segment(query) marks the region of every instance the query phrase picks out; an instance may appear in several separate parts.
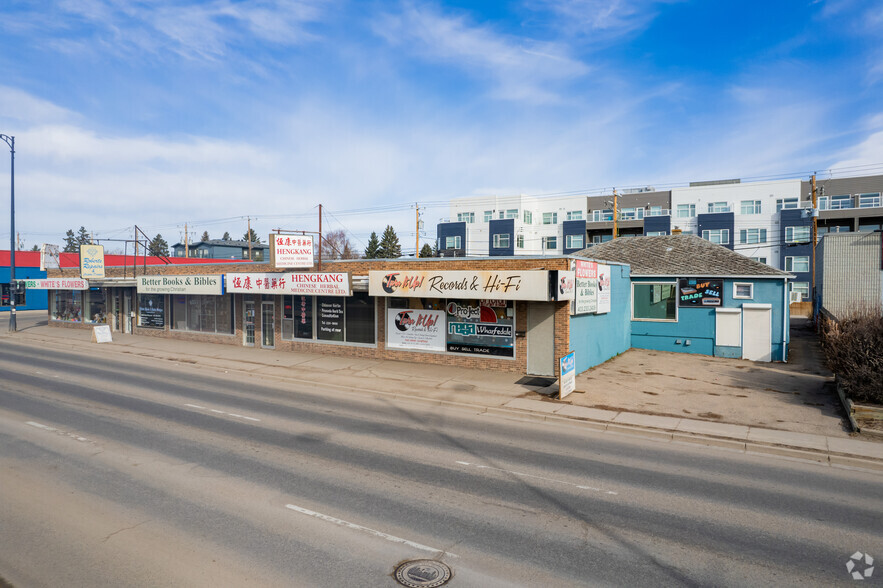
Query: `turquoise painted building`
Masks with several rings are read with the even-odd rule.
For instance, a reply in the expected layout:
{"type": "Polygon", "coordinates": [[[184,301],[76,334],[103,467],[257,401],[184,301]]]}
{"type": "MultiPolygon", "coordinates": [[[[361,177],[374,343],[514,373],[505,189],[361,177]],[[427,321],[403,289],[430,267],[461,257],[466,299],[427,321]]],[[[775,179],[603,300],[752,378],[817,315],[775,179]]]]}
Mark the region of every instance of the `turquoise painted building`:
{"type": "MultiPolygon", "coordinates": [[[[729,249],[692,235],[669,235],[654,237],[621,238],[580,251],[578,256],[630,265],[628,300],[618,293],[616,306],[626,306],[628,315],[630,347],[764,361],[786,361],[789,341],[789,306],[787,283],[792,275],[753,260],[729,249]]],[[[582,323],[571,322],[571,339],[580,339],[582,323]]],[[[612,350],[620,349],[616,327],[611,324],[612,350]]]]}
{"type": "Polygon", "coordinates": [[[576,372],[580,373],[604,362],[632,348],[630,315],[631,299],[631,281],[629,275],[629,266],[625,264],[610,263],[610,297],[611,301],[609,313],[572,314],[570,321],[570,349],[576,352],[576,372]]]}

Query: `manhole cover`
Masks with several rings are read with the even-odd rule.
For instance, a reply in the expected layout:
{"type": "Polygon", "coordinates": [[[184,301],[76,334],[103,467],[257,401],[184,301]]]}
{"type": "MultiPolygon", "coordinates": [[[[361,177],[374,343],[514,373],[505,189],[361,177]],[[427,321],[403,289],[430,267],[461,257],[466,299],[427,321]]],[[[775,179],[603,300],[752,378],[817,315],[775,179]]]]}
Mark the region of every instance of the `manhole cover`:
{"type": "Polygon", "coordinates": [[[403,563],[396,568],[395,575],[396,580],[404,586],[412,588],[429,588],[441,586],[447,583],[451,577],[451,570],[446,564],[433,560],[414,560],[403,563]]]}

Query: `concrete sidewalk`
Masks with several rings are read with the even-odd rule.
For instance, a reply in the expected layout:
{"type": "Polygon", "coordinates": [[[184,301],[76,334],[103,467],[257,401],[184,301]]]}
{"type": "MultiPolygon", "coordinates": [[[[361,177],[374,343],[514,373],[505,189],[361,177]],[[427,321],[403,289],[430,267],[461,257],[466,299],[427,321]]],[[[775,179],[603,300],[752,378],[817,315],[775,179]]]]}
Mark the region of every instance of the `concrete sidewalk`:
{"type": "MultiPolygon", "coordinates": [[[[883,443],[854,439],[845,434],[822,435],[739,424],[598,408],[580,404],[589,402],[584,394],[572,394],[564,402],[544,397],[541,392],[549,393],[548,380],[462,368],[359,358],[331,357],[310,353],[280,352],[236,346],[114,333],[112,343],[100,344],[101,351],[168,360],[322,386],[355,390],[366,394],[428,402],[521,420],[540,420],[568,426],[588,427],[594,430],[656,439],[660,441],[713,446],[741,452],[774,455],[812,461],[839,467],[853,467],[883,472],[883,443]]],[[[68,348],[73,344],[78,347],[100,346],[92,342],[90,330],[48,327],[45,322],[23,321],[19,333],[0,333],[0,339],[10,339],[28,345],[68,348]]],[[[590,371],[580,378],[591,377],[590,371]]]]}

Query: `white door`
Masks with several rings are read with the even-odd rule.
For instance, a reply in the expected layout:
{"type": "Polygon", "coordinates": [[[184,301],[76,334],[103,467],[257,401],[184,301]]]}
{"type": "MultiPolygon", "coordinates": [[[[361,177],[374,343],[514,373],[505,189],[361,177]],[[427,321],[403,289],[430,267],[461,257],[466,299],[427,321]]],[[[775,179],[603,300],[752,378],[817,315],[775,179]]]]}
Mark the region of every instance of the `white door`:
{"type": "Polygon", "coordinates": [[[770,304],[743,304],[742,321],[742,358],[754,361],[762,361],[767,362],[771,361],[771,324],[772,310],[770,304]]]}
{"type": "Polygon", "coordinates": [[[528,304],[527,353],[527,367],[529,375],[554,376],[555,372],[554,323],[555,303],[544,303],[532,302],[528,304]]]}

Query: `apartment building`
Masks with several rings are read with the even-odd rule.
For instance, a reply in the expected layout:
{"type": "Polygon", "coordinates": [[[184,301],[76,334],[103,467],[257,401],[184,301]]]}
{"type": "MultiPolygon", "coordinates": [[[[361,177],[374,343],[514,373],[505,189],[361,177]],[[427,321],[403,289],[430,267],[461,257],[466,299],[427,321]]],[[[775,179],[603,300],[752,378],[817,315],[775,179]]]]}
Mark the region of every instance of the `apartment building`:
{"type": "Polygon", "coordinates": [[[675,233],[694,234],[758,261],[797,276],[789,285],[791,302],[810,301],[813,215],[818,217],[819,237],[829,232],[849,232],[883,230],[883,175],[861,177],[822,179],[817,181],[818,207],[813,212],[810,182],[797,179],[743,182],[739,179],[697,182],[665,192],[647,187],[596,196],[538,197],[526,196],[459,198],[451,202],[451,217],[438,224],[438,247],[443,256],[511,256],[569,254],[612,239],[615,226],[618,237],[659,236],[675,233]]]}

